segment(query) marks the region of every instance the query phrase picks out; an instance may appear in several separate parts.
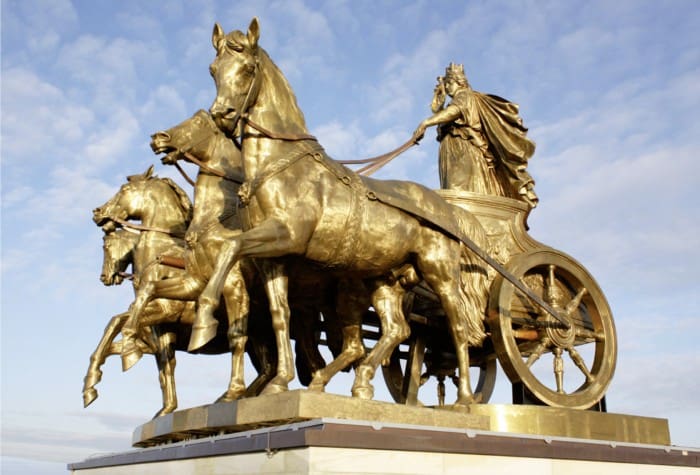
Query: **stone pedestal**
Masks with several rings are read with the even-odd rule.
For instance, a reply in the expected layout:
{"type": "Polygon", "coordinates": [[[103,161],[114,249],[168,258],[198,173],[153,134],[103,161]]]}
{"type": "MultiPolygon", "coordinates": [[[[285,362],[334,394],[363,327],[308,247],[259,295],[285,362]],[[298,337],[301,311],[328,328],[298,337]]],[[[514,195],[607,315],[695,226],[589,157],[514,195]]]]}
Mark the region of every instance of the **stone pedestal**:
{"type": "Polygon", "coordinates": [[[619,474],[700,473],[700,449],[682,449],[671,446],[667,420],[662,419],[535,406],[498,405],[475,405],[460,409],[417,407],[299,390],[182,410],[145,423],[134,431],[133,445],[141,449],[93,458],[69,465],[69,469],[79,475],[106,474],[237,474],[241,473],[372,474],[382,473],[403,474],[527,474],[614,473],[619,474]]]}
{"type": "Polygon", "coordinates": [[[320,419],[279,426],[168,444],[90,459],[69,465],[73,473],[81,475],[162,474],[235,474],[258,473],[333,474],[456,474],[485,475],[514,474],[522,475],[590,473],[696,475],[700,472],[700,450],[665,446],[594,441],[577,439],[508,434],[479,430],[442,428],[329,419],[320,419]]]}

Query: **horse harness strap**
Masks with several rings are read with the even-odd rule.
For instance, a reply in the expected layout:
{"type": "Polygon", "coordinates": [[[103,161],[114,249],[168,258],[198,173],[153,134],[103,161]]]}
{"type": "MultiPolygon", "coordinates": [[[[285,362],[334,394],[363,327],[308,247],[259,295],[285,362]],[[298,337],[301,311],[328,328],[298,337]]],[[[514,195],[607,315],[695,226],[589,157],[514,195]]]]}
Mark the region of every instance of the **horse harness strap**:
{"type": "Polygon", "coordinates": [[[288,168],[301,159],[307,156],[322,156],[324,153],[322,146],[316,144],[313,148],[301,150],[295,154],[277,160],[271,165],[265,168],[253,178],[244,182],[238,192],[240,200],[241,206],[246,206],[259,187],[267,180],[288,168]]]}
{"type": "Polygon", "coordinates": [[[312,135],[308,134],[297,134],[279,133],[271,131],[251,120],[249,116],[246,113],[243,117],[247,124],[268,138],[277,140],[290,141],[301,141],[305,140],[318,141],[316,137],[312,135]]]}
{"type": "Polygon", "coordinates": [[[238,177],[232,177],[227,175],[223,172],[210,167],[202,162],[189,152],[182,152],[186,160],[198,166],[199,168],[207,173],[237,184],[242,184],[243,180],[238,177]]]}
{"type": "Polygon", "coordinates": [[[178,171],[179,171],[182,176],[191,186],[195,186],[195,182],[194,182],[180,165],[176,162],[174,162],[174,165],[178,171]]]}
{"type": "Polygon", "coordinates": [[[140,231],[150,231],[162,233],[172,237],[179,238],[183,238],[185,234],[181,233],[177,233],[167,229],[149,226],[141,225],[129,222],[125,220],[115,217],[110,217],[109,219],[119,224],[123,227],[128,229],[132,229],[140,231]]]}

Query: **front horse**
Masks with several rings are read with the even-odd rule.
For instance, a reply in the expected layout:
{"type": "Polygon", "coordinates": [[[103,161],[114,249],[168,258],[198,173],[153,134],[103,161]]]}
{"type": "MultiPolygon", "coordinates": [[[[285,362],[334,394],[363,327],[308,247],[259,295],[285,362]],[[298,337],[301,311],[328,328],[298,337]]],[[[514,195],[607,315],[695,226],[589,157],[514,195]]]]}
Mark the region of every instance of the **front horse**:
{"type": "MultiPolygon", "coordinates": [[[[156,416],[171,412],[177,407],[174,373],[174,354],[168,329],[160,327],[151,326],[141,328],[138,344],[142,351],[153,354],[156,358],[162,395],[163,406],[156,416]]],[[[137,233],[121,229],[104,234],[103,239],[103,262],[100,279],[105,286],[120,285],[125,277],[124,272],[130,265],[135,268],[141,267],[134,263],[134,252],[141,236],[137,233]]],[[[95,387],[101,380],[102,374],[101,367],[108,356],[120,354],[122,347],[121,341],[115,341],[129,315],[127,311],[110,318],[98,345],[90,358],[90,363],[84,380],[83,391],[83,401],[86,408],[99,396],[95,387]]]]}
{"type": "MultiPolygon", "coordinates": [[[[184,270],[164,263],[180,264],[187,253],[182,237],[192,218],[192,206],[186,194],[171,179],[154,177],[152,166],[144,174],[129,176],[128,180],[112,198],[94,211],[93,221],[115,238],[126,235],[114,229],[122,226],[140,234],[137,243],[128,256],[113,256],[122,262],[130,255],[133,265],[136,302],[143,299],[142,294],[156,282],[179,282],[184,270]],[[132,223],[140,219],[140,224],[132,223]]],[[[172,412],[177,406],[174,375],[175,361],[174,350],[186,350],[194,314],[194,299],[153,298],[142,308],[136,325],[127,325],[132,320],[134,303],[129,311],[114,317],[107,327],[98,347],[92,356],[84,387],[84,402],[86,406],[98,396],[94,388],[101,378],[100,368],[106,357],[116,351],[120,351],[124,370],[128,369],[138,358],[125,359],[124,355],[142,354],[146,352],[156,354],[163,397],[163,407],[155,416],[172,412]],[[123,337],[122,341],[113,343],[114,339],[121,330],[123,337]]],[[[270,378],[272,367],[269,346],[258,341],[249,345],[261,351],[249,351],[253,365],[259,370],[259,376],[249,389],[255,392],[270,378]]],[[[217,355],[230,352],[231,342],[225,332],[226,326],[222,326],[222,332],[216,340],[197,352],[217,355]]],[[[105,246],[105,254],[117,249],[110,239],[105,246]]],[[[103,268],[102,278],[108,281],[113,279],[110,271],[103,268]]],[[[226,322],[227,316],[220,312],[216,317],[226,322]]]]}
{"type": "MultiPolygon", "coordinates": [[[[328,157],[307,130],[302,112],[286,79],[258,43],[259,27],[257,19],[253,19],[246,35],[238,30],[225,35],[219,25],[215,25],[212,40],[217,56],[209,68],[217,87],[217,96],[210,110],[220,128],[230,136],[240,133],[246,181],[240,192],[246,231],[234,237],[223,249],[214,274],[199,300],[197,320],[205,329],[212,327],[214,308],[218,305],[221,285],[231,267],[242,257],[265,258],[265,284],[269,299],[279,356],[277,375],[265,390],[271,392],[283,391],[294,376],[289,335],[288,276],[284,266],[289,256],[301,256],[341,275],[352,275],[365,281],[372,289],[372,303],[380,318],[383,333],[374,348],[356,371],[353,395],[371,399],[373,391],[370,381],[380,363],[387,360],[396,346],[407,337],[410,330],[401,310],[402,287],[391,277],[400,269],[412,265],[439,297],[448,320],[459,361],[458,405],[475,402],[469,383],[468,345],[480,345],[485,337],[484,326],[486,272],[471,260],[475,292],[465,292],[461,278],[462,264],[470,260],[456,236],[456,229],[478,229],[474,218],[449,205],[433,191],[414,183],[363,179],[328,157]]],[[[205,343],[214,333],[193,331],[194,346],[205,343]]]]}
{"type": "MultiPolygon", "coordinates": [[[[240,182],[244,177],[240,152],[235,146],[218,128],[209,114],[199,110],[190,118],[167,130],[153,134],[151,145],[154,152],[167,154],[161,159],[165,163],[175,163],[180,157],[193,162],[201,168],[196,180],[193,219],[187,231],[187,238],[194,260],[186,262],[187,274],[182,278],[199,282],[201,292],[208,280],[223,244],[240,232],[237,201],[240,182]]],[[[301,277],[295,279],[291,288],[294,332],[298,357],[296,361],[300,374],[300,382],[311,389],[322,390],[334,374],[365,355],[361,335],[361,319],[369,304],[362,282],[337,281],[304,264],[303,268],[294,265],[293,272],[301,277]],[[319,311],[323,311],[327,327],[328,343],[336,357],[329,365],[325,365],[315,340],[319,311]],[[338,292],[341,287],[351,287],[351,291],[338,292]]],[[[173,280],[154,282],[152,296],[171,296],[193,284],[173,280]]],[[[266,301],[260,301],[255,307],[248,324],[254,327],[269,321],[266,301]]],[[[243,260],[241,269],[246,279],[249,290],[255,292],[258,282],[257,275],[251,275],[251,260],[243,260]]],[[[236,377],[243,385],[242,354],[237,355],[238,361],[232,363],[232,382],[236,377]],[[234,368],[241,368],[241,373],[235,374],[234,368]]],[[[229,399],[238,397],[233,387],[228,394],[229,399]]],[[[232,272],[227,276],[228,280],[241,273],[232,272]]],[[[134,319],[139,311],[135,306],[134,319]]]]}

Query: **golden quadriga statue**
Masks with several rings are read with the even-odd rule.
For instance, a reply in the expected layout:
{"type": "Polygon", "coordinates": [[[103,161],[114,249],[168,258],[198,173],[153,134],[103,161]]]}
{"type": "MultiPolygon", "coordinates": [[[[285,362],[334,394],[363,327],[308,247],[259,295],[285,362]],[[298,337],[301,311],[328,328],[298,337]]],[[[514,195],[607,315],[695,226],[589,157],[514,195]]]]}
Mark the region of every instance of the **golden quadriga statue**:
{"type": "MultiPolygon", "coordinates": [[[[209,68],[218,92],[208,114],[202,111],[175,128],[153,135],[152,148],[171,164],[182,158],[198,165],[192,221],[188,224],[180,274],[142,280],[128,313],[118,320],[124,338],[119,348],[126,369],[136,362],[147,346],[142,342],[145,329],[162,322],[153,311],[161,300],[196,301],[196,317],[173,319],[192,334],[187,346],[179,336],[177,348],[200,351],[223,337],[232,352],[231,381],[221,400],[286,391],[296,372],[290,337],[297,337],[296,365],[309,388],[320,392],[335,373],[352,365],[356,372],[351,395],[367,400],[373,397],[372,379],[381,364],[392,396],[399,402],[417,405],[419,386],[431,377],[437,378],[439,402],[444,405],[444,380],[453,380],[457,393],[455,408],[487,400],[494,383],[497,358],[513,383],[521,384],[536,401],[556,407],[589,408],[602,399],[614,372],[616,353],[615,329],[606,299],[589,273],[575,260],[528,237],[523,219],[538,201],[526,165],[534,150],[514,104],[470,89],[461,66],[450,65],[435,90],[432,116],[420,123],[409,144],[420,139],[428,126],[439,126],[441,189],[438,193],[413,182],[369,179],[330,158],[309,131],[288,81],[258,42],[261,28],[254,18],[247,31],[225,33],[217,23],[211,39],[217,55],[209,68]],[[246,392],[243,376],[243,356],[249,337],[254,346],[273,346],[275,353],[262,354],[264,379],[246,392]],[[318,353],[318,333],[322,328],[334,359],[326,365],[318,353]],[[366,325],[378,325],[373,347],[365,349],[366,325]],[[470,381],[469,368],[480,368],[478,381],[470,381]],[[404,342],[410,345],[408,355],[397,347],[404,342]],[[253,331],[253,321],[270,331],[253,331]],[[223,297],[225,312],[218,310],[223,297]]],[[[95,222],[109,231],[133,218],[143,221],[142,237],[175,224],[146,222],[159,213],[141,214],[130,208],[135,201],[114,198],[95,212],[95,222]]],[[[98,379],[94,370],[86,384],[88,394],[98,379]]]]}

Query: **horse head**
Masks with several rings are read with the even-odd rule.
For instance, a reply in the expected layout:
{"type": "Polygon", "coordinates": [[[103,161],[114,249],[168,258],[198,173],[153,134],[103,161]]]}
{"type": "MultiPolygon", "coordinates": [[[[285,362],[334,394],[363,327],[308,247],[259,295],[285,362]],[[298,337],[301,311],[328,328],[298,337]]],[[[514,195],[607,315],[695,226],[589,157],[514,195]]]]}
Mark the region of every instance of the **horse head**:
{"type": "Polygon", "coordinates": [[[189,198],[180,187],[168,178],[159,178],[153,174],[153,166],[149,166],[145,173],[127,176],[127,183],[123,184],[117,193],[104,204],[93,210],[93,221],[106,232],[110,232],[125,224],[128,220],[140,220],[143,226],[154,226],[183,234],[192,215],[192,206],[189,198]]]}
{"type": "Polygon", "coordinates": [[[212,35],[212,43],[217,53],[215,59],[210,66],[210,72],[215,82],[217,89],[217,96],[209,111],[221,129],[229,135],[235,134],[238,121],[255,100],[259,87],[261,77],[259,69],[260,65],[258,42],[260,31],[257,18],[253,18],[246,34],[238,30],[225,34],[219,24],[215,24],[212,35]]]}
{"type": "Polygon", "coordinates": [[[93,221],[107,233],[115,230],[119,225],[119,221],[124,221],[130,219],[141,219],[138,203],[139,193],[142,184],[153,177],[154,168],[152,165],[142,174],[127,176],[127,183],[121,186],[118,192],[102,205],[93,210],[93,221]]]}
{"type": "Polygon", "coordinates": [[[223,135],[208,112],[199,109],[194,115],[180,123],[164,131],[160,131],[151,135],[151,148],[155,154],[167,154],[160,160],[165,164],[172,164],[184,154],[189,153],[204,162],[211,160],[220,141],[230,142],[223,135]]]}
{"type": "Polygon", "coordinates": [[[122,283],[124,278],[124,273],[129,265],[133,263],[133,253],[139,238],[139,234],[123,230],[118,230],[113,232],[105,233],[103,237],[103,262],[100,280],[105,286],[118,285],[122,283]]]}

